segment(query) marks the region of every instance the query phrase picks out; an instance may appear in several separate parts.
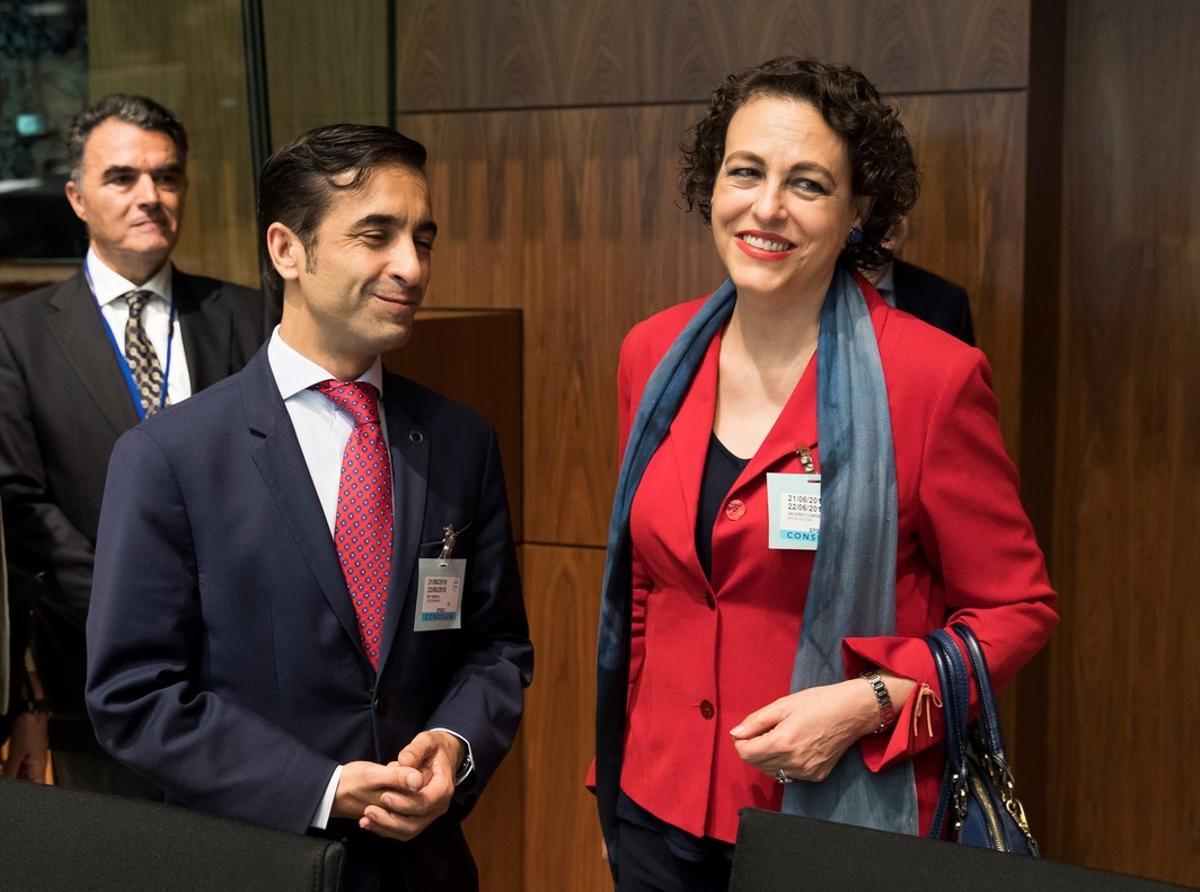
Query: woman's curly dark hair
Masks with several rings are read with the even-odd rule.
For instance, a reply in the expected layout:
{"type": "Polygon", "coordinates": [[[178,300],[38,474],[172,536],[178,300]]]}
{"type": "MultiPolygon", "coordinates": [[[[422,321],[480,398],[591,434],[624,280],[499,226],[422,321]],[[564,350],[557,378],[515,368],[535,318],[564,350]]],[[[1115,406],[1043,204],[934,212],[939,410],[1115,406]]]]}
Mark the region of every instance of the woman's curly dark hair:
{"type": "Polygon", "coordinates": [[[812,103],[847,148],[854,194],[873,197],[870,214],[861,227],[863,236],[859,245],[845,245],[840,258],[859,269],[873,269],[887,264],[893,252],[883,245],[917,200],[919,180],[909,139],[894,107],[883,102],[876,88],[856,69],[795,57],[781,57],[729,76],[715,92],[707,114],[689,132],[682,146],[681,185],[688,211],[697,209],[711,226],[711,201],[716,177],[724,155],[726,131],[735,112],[750,99],[773,95],[812,103]]]}

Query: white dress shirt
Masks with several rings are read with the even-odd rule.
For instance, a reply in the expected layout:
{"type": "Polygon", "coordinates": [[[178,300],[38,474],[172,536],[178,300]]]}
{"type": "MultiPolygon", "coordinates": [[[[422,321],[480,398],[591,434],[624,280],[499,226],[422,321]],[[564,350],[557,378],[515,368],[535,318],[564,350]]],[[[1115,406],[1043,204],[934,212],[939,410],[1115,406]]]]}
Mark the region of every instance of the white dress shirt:
{"type": "Polygon", "coordinates": [[[166,376],[167,404],[176,404],[188,398],[192,392],[178,312],[168,333],[173,295],[173,266],[169,261],[150,279],[139,287],[110,268],[89,248],[85,260],[87,276],[102,316],[112,332],[117,345],[123,352],[125,347],[125,328],[129,315],[129,305],[122,297],[130,291],[139,290],[152,292],[155,297],[147,301],[142,313],[143,327],[155,351],[161,369],[166,376]],[[171,361],[169,371],[166,367],[169,344],[171,361]]]}
{"type": "MultiPolygon", "coordinates": [[[[338,407],[326,396],[310,388],[314,385],[336,377],[283,342],[277,326],[272,333],[268,347],[268,362],[293,426],[332,537],[334,531],[342,456],[354,427],[353,416],[338,407]]],[[[382,363],[377,359],[357,380],[371,384],[382,394],[382,363]]],[[[381,400],[378,407],[385,445],[387,440],[386,418],[381,400]]]]}
{"type": "MultiPolygon", "coordinates": [[[[269,340],[267,356],[270,368],[291,420],[332,538],[334,531],[343,452],[354,428],[353,418],[324,395],[309,388],[314,385],[337,377],[299,353],[283,340],[277,325],[269,340]]],[[[323,829],[327,826],[343,765],[335,768],[311,824],[313,828],[323,829]]],[[[372,384],[382,395],[382,365],[379,357],[357,380],[372,384]]],[[[473,758],[469,741],[450,729],[436,728],[448,732],[463,741],[468,753],[456,780],[459,784],[470,774],[473,758]]],[[[387,440],[386,420],[382,399],[379,404],[380,421],[385,444],[387,440]]]]}

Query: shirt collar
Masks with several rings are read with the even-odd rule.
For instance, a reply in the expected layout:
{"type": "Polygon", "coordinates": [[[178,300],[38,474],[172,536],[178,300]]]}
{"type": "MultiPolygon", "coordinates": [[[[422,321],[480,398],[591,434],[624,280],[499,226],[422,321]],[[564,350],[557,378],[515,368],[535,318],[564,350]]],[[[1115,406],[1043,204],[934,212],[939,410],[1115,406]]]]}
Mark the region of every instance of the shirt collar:
{"type": "MultiPolygon", "coordinates": [[[[337,377],[298,352],[282,339],[279,326],[275,326],[268,347],[268,361],[281,396],[285,401],[317,384],[337,377]]],[[[382,362],[377,356],[375,361],[357,380],[372,384],[382,395],[382,362]]]]}
{"type": "Polygon", "coordinates": [[[894,272],[894,262],[889,262],[875,284],[876,289],[888,302],[894,306],[894,295],[895,291],[894,272]]]}
{"type": "Polygon", "coordinates": [[[172,297],[173,266],[169,260],[146,282],[140,286],[134,284],[110,268],[101,260],[93,249],[89,248],[85,260],[85,264],[91,288],[99,305],[103,307],[133,290],[149,291],[160,297],[169,304],[172,297]]]}

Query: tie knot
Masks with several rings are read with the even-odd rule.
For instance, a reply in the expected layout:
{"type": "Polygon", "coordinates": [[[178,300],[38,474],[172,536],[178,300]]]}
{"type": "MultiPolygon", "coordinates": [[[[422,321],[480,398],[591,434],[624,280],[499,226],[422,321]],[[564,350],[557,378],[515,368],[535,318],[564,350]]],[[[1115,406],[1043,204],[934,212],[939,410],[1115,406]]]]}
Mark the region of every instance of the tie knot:
{"type": "Polygon", "coordinates": [[[313,388],[324,395],[338,407],[352,416],[356,427],[368,424],[378,424],[380,420],[378,406],[378,391],[374,385],[361,381],[339,381],[331,379],[315,384],[313,388]]]}
{"type": "Polygon", "coordinates": [[[128,304],[130,313],[132,317],[140,317],[142,311],[148,301],[154,297],[154,293],[146,290],[132,290],[123,295],[128,304]]]}

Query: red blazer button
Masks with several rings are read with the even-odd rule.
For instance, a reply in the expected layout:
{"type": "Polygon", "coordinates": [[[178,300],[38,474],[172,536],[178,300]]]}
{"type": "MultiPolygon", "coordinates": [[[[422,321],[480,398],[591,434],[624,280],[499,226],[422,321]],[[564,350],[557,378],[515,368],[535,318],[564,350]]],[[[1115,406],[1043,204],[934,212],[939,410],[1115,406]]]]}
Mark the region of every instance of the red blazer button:
{"type": "Polygon", "coordinates": [[[699,707],[701,715],[706,719],[712,719],[715,714],[715,709],[713,705],[709,700],[706,699],[701,701],[699,707]]]}
{"type": "Polygon", "coordinates": [[[725,506],[725,513],[728,519],[732,521],[740,520],[746,513],[745,505],[743,501],[738,499],[731,499],[725,506]]]}

